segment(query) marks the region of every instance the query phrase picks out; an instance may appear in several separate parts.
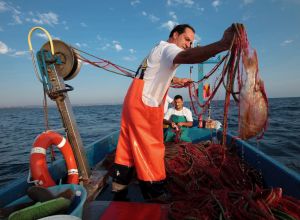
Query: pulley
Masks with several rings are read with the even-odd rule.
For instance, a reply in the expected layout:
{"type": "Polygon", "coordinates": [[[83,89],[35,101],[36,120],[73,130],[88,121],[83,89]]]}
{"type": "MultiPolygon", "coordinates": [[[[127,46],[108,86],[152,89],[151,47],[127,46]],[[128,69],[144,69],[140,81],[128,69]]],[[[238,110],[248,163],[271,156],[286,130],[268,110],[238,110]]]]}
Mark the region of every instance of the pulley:
{"type": "MultiPolygon", "coordinates": [[[[63,42],[64,41],[57,40],[53,40],[53,44],[55,53],[54,55],[58,57],[60,59],[61,63],[62,64],[54,64],[57,71],[63,78],[65,80],[70,80],[74,78],[79,72],[81,67],[81,62],[78,58],[80,57],[79,53],[70,46],[63,42]]],[[[43,45],[41,49],[42,50],[43,49],[49,51],[50,51],[50,45],[49,41],[43,45]]]]}

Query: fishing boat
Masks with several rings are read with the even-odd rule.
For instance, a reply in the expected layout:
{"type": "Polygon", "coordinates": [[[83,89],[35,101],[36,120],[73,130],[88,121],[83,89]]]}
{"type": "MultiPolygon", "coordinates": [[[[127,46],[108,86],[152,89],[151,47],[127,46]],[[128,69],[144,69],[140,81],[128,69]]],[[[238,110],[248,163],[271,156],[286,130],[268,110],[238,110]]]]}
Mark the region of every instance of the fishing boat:
{"type": "MultiPolygon", "coordinates": [[[[241,140],[237,140],[236,143],[240,154],[244,153],[244,160],[261,172],[265,186],[274,188],[279,187],[283,188],[285,193],[296,198],[300,199],[300,193],[299,189],[300,185],[300,175],[286,167],[257,149],[257,148],[241,140]],[[259,159],[260,163],[256,163],[259,159]]],[[[85,148],[86,156],[87,156],[90,167],[94,167],[103,160],[106,155],[114,150],[117,144],[119,132],[117,131],[98,140],[85,148]]],[[[3,207],[18,199],[26,194],[26,190],[33,184],[28,184],[26,178],[25,178],[12,181],[0,190],[0,206],[3,207]]],[[[114,202],[104,200],[100,201],[96,199],[90,203],[87,209],[89,213],[87,219],[98,219],[111,204],[113,206],[114,202]]],[[[56,182],[65,178],[67,171],[64,159],[59,159],[52,164],[49,168],[51,175],[56,182]]],[[[199,128],[196,126],[191,129],[191,135],[193,143],[205,140],[211,140],[212,136],[211,129],[199,128]]],[[[221,138],[221,131],[217,133],[213,132],[213,137],[221,138]]],[[[229,143],[233,137],[231,134],[227,134],[229,143]]],[[[142,201],[136,200],[136,204],[142,201]]],[[[132,217],[130,213],[128,213],[128,217],[132,217]]],[[[106,186],[104,182],[102,186],[106,186]]],[[[124,209],[126,209],[126,205],[124,205],[124,209]]],[[[166,213],[162,213],[162,215],[166,215],[166,213]]]]}
{"type": "MultiPolygon", "coordinates": [[[[37,58],[41,75],[41,81],[45,91],[51,91],[51,97],[56,103],[58,108],[77,162],[79,173],[79,183],[84,186],[87,192],[87,197],[81,204],[82,212],[69,214],[85,219],[168,219],[168,204],[150,203],[144,200],[135,182],[130,185],[129,190],[131,201],[125,202],[112,201],[109,173],[103,166],[103,162],[106,156],[113,152],[116,148],[118,141],[119,131],[114,132],[94,142],[84,148],[74,119],[71,105],[67,94],[72,88],[64,83],[65,80],[71,79],[77,75],[80,68],[79,55],[68,45],[60,41],[52,41],[48,32],[42,28],[36,27],[31,30],[28,39],[34,30],[39,29],[45,32],[49,38],[49,42],[45,44],[37,54],[37,58]],[[63,54],[63,59],[53,60],[54,53],[63,54]]],[[[240,158],[251,167],[255,168],[257,172],[261,175],[263,187],[268,188],[282,188],[285,195],[300,199],[300,175],[281,164],[265,154],[256,147],[244,141],[228,132],[224,135],[224,129],[199,128],[198,122],[188,131],[193,143],[205,142],[207,141],[221,143],[225,140],[227,145],[233,145],[240,158]]],[[[19,199],[26,196],[28,188],[35,184],[24,177],[10,182],[0,189],[0,207],[9,206],[19,199]]],[[[53,180],[56,184],[66,179],[68,170],[66,162],[63,158],[55,161],[48,166],[48,170],[53,180]]],[[[32,51],[31,43],[29,43],[31,51],[32,51]]]]}

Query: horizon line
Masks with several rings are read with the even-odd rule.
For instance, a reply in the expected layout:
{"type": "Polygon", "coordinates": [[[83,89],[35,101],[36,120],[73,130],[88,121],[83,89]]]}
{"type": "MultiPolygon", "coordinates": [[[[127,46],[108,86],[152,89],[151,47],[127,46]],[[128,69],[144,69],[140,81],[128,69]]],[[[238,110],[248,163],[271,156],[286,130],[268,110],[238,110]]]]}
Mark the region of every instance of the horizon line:
{"type": "MultiPolygon", "coordinates": [[[[73,104],[70,104],[74,107],[87,106],[108,106],[121,105],[124,103],[113,103],[115,104],[109,103],[90,103],[84,104],[77,103],[73,104]]],[[[35,108],[40,107],[38,108],[43,108],[43,105],[35,104],[31,104],[33,105],[14,105],[0,106],[0,109],[15,108],[35,108]]],[[[296,96],[292,97],[277,97],[267,98],[270,99],[281,99],[296,98],[300,98],[300,96],[296,96]]],[[[50,103],[52,104],[48,104],[48,107],[56,107],[56,104],[54,103],[50,103]]],[[[224,99],[219,99],[217,100],[211,100],[214,101],[224,101],[224,99]]],[[[231,101],[234,101],[232,98],[231,101]]],[[[183,101],[186,102],[190,102],[188,101],[183,101]]]]}

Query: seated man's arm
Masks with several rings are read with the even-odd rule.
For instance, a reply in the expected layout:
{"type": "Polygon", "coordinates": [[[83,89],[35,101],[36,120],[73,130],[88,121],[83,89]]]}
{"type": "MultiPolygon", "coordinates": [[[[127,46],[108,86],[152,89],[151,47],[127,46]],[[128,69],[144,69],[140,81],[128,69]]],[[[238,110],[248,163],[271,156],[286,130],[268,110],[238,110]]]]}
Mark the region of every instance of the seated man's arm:
{"type": "Polygon", "coordinates": [[[170,121],[171,111],[170,113],[170,108],[169,108],[164,115],[163,124],[168,125],[170,125],[171,122],[170,121]]]}
{"type": "MultiPolygon", "coordinates": [[[[172,127],[172,128],[176,128],[176,123],[171,121],[172,120],[168,120],[164,119],[163,123],[166,125],[168,125],[172,127]]],[[[178,123],[178,125],[179,125],[179,124],[178,123]]]]}
{"type": "Polygon", "coordinates": [[[193,122],[191,121],[187,121],[189,122],[179,122],[178,125],[179,126],[192,127],[193,126],[193,122]]]}
{"type": "Polygon", "coordinates": [[[172,123],[170,120],[164,119],[163,122],[165,125],[171,125],[172,123]]]}
{"type": "Polygon", "coordinates": [[[172,113],[172,109],[171,108],[169,109],[168,110],[165,114],[163,121],[163,124],[171,126],[173,128],[174,128],[176,124],[173,122],[172,123],[171,117],[172,113]]]}

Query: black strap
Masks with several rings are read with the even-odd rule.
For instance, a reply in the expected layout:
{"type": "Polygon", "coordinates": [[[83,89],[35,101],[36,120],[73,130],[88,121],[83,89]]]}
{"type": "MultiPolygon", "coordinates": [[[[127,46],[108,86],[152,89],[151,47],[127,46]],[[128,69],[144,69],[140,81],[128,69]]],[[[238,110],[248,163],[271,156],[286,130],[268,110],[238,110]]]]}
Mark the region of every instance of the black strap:
{"type": "Polygon", "coordinates": [[[138,75],[139,74],[140,74],[138,78],[141,79],[143,79],[145,71],[147,68],[147,56],[142,62],[142,63],[137,70],[135,75],[135,79],[138,75]]]}

